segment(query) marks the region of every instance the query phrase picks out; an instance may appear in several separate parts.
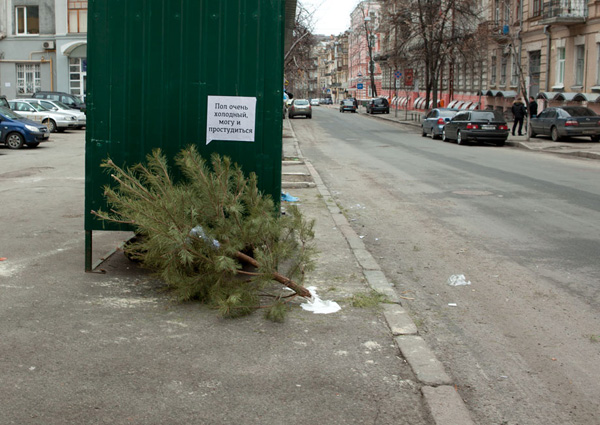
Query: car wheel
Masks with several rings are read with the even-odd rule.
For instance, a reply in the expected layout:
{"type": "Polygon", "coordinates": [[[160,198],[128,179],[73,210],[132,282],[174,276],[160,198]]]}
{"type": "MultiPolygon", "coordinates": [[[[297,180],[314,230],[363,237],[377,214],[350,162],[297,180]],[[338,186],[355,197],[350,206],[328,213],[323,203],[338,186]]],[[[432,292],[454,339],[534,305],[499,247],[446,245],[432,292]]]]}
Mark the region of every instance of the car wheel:
{"type": "Polygon", "coordinates": [[[537,136],[535,132],[532,130],[531,125],[529,125],[528,130],[528,134],[530,138],[535,138],[537,136]]]}
{"type": "Polygon", "coordinates": [[[36,143],[31,143],[27,144],[27,147],[30,148],[37,148],[39,146],[39,142],[34,142],[36,143]]]}
{"type": "Polygon", "coordinates": [[[459,145],[464,145],[464,140],[462,139],[461,132],[459,131],[457,131],[456,142],[459,145]]]}
{"type": "Polygon", "coordinates": [[[22,147],[24,143],[24,139],[22,135],[18,133],[14,132],[8,135],[5,142],[9,149],[18,149],[22,147]]]}
{"type": "Polygon", "coordinates": [[[47,119],[41,122],[47,126],[50,133],[53,133],[57,131],[57,127],[55,122],[54,121],[50,119],[47,119]]]}
{"type": "Polygon", "coordinates": [[[423,126],[422,128],[422,132],[421,136],[423,137],[427,137],[427,134],[423,126]]]}
{"type": "Polygon", "coordinates": [[[449,140],[446,135],[446,131],[447,130],[443,129],[442,134],[442,140],[445,142],[449,141],[449,140]]]}
{"type": "Polygon", "coordinates": [[[600,142],[600,136],[598,135],[594,135],[596,136],[591,136],[591,141],[595,143],[596,143],[600,142]]]}
{"type": "Polygon", "coordinates": [[[434,140],[440,138],[440,135],[436,135],[435,130],[432,129],[431,138],[434,140]]]}
{"type": "Polygon", "coordinates": [[[501,147],[503,147],[505,145],[505,141],[499,141],[501,142],[496,142],[496,146],[501,147]]]}
{"type": "Polygon", "coordinates": [[[312,115],[307,115],[307,118],[310,119],[312,118],[312,115]]]}
{"type": "Polygon", "coordinates": [[[559,136],[557,128],[555,126],[551,128],[551,140],[555,142],[560,140],[560,136],[559,136]]]}

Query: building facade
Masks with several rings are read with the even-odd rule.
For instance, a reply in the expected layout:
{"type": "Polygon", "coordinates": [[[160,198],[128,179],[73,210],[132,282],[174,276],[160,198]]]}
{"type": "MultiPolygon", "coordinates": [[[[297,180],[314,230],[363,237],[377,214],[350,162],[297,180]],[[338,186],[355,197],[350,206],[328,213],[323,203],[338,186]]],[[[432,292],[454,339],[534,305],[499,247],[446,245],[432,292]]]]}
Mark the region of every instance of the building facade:
{"type": "Polygon", "coordinates": [[[381,94],[382,75],[380,66],[374,59],[381,51],[380,17],[381,1],[369,0],[359,2],[351,14],[351,21],[348,38],[348,91],[350,96],[360,99],[367,99],[381,94]]]}
{"type": "Polygon", "coordinates": [[[87,69],[87,1],[65,0],[0,0],[0,92],[9,98],[27,97],[38,91],[61,91],[85,98],[85,92],[87,69]]]}

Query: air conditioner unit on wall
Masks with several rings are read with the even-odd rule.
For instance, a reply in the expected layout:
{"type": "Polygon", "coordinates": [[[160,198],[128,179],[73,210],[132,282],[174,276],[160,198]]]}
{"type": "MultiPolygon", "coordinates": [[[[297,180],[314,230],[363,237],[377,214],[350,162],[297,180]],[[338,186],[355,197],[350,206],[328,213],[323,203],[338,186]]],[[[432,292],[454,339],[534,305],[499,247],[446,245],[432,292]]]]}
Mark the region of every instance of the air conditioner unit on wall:
{"type": "Polygon", "coordinates": [[[47,41],[43,42],[43,48],[47,50],[51,50],[55,49],[55,42],[53,41],[47,41]]]}

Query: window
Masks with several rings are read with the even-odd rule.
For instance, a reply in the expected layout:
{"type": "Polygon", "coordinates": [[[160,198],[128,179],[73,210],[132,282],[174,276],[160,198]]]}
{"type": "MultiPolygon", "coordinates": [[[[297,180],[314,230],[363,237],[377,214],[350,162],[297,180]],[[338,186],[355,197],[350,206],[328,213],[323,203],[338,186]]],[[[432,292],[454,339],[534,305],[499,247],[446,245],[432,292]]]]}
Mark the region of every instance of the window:
{"type": "Polygon", "coordinates": [[[597,49],[597,62],[596,81],[596,85],[600,85],[600,43],[598,43],[597,45],[596,43],[597,49]]]}
{"type": "Polygon", "coordinates": [[[491,72],[490,83],[491,85],[495,85],[496,84],[497,70],[497,60],[496,56],[492,56],[491,59],[491,72]]]}
{"type": "Polygon", "coordinates": [[[498,0],[494,0],[494,22],[497,27],[500,23],[500,1],[498,0]]]}
{"type": "Polygon", "coordinates": [[[69,33],[87,33],[87,17],[88,1],[68,0],[68,17],[69,33]]]}
{"type": "Polygon", "coordinates": [[[41,90],[41,81],[40,64],[16,64],[17,80],[17,94],[32,94],[41,90]]]}
{"type": "Polygon", "coordinates": [[[86,92],[87,60],[86,58],[69,58],[69,81],[70,93],[79,97],[84,98],[86,92]]]}
{"type": "Polygon", "coordinates": [[[514,87],[518,86],[519,82],[519,68],[518,59],[516,54],[515,53],[512,57],[512,65],[511,82],[511,86],[514,87]]]}
{"type": "Polygon", "coordinates": [[[533,0],[533,17],[536,17],[541,16],[543,8],[543,1],[541,0],[533,0]]]}
{"type": "Polygon", "coordinates": [[[576,45],[575,48],[575,86],[582,86],[583,84],[584,73],[585,57],[584,59],[585,53],[585,45],[576,45]]]}
{"type": "Polygon", "coordinates": [[[558,47],[557,50],[556,76],[556,86],[564,86],[565,64],[565,47],[558,47]]]}
{"type": "Polygon", "coordinates": [[[15,35],[24,35],[39,34],[39,6],[15,6],[15,35]]]}
{"type": "Polygon", "coordinates": [[[503,55],[501,59],[500,85],[505,85],[506,83],[507,71],[508,55],[503,55]]]}

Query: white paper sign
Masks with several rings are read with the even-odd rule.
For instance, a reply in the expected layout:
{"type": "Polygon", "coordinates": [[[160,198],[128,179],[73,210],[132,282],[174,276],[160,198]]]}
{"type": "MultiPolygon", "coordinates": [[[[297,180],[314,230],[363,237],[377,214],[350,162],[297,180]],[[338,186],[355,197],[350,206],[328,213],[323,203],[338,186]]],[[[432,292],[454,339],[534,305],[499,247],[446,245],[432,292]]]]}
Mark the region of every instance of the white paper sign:
{"type": "Polygon", "coordinates": [[[208,96],[207,114],[207,127],[206,142],[207,146],[212,140],[255,142],[256,97],[216,96],[208,96]]]}

